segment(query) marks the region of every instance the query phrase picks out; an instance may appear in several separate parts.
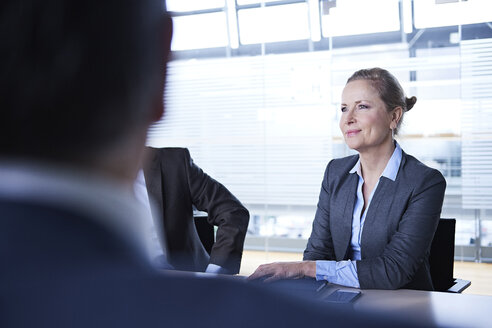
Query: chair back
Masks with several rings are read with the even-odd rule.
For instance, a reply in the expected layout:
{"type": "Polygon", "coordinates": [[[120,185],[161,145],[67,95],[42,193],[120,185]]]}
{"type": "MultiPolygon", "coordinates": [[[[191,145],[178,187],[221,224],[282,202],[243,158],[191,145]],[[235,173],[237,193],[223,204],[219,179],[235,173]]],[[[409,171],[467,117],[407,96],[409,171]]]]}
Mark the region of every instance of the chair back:
{"type": "Polygon", "coordinates": [[[454,219],[441,218],[440,220],[432,242],[429,259],[431,276],[435,291],[447,291],[454,283],[453,273],[454,267],[455,234],[456,219],[454,219]]]}

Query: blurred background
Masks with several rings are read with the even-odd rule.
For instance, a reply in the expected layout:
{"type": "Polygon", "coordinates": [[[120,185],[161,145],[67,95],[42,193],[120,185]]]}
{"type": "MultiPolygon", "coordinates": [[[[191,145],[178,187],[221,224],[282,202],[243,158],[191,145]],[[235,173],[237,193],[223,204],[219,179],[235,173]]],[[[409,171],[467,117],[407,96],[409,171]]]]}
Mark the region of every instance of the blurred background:
{"type": "Polygon", "coordinates": [[[235,194],[252,213],[244,250],[302,253],[309,236],[325,167],[330,159],[352,154],[345,144],[338,128],[340,95],[346,80],[355,70],[378,66],[389,70],[399,79],[407,94],[418,98],[416,105],[406,116],[398,140],[404,150],[430,166],[440,170],[448,182],[442,216],[457,219],[455,260],[492,263],[492,0],[294,0],[272,1],[237,0],[167,0],[167,7],[172,15],[175,29],[169,73],[165,119],[151,127],[148,144],[157,147],[188,147],[196,163],[235,194]]]}

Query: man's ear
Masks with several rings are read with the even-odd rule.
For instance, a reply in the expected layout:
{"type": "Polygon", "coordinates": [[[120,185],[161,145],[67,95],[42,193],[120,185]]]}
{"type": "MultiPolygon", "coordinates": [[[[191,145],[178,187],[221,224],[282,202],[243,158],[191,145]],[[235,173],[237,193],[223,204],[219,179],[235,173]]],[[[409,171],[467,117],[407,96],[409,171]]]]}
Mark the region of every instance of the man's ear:
{"type": "Polygon", "coordinates": [[[162,47],[163,53],[161,75],[162,73],[161,80],[160,91],[157,95],[154,100],[152,111],[151,120],[152,123],[156,122],[160,120],[164,114],[165,110],[164,101],[164,91],[166,85],[167,69],[167,62],[169,61],[170,55],[171,44],[173,32],[173,26],[171,17],[167,14],[164,14],[164,16],[162,28],[163,30],[161,34],[162,36],[162,47]]]}

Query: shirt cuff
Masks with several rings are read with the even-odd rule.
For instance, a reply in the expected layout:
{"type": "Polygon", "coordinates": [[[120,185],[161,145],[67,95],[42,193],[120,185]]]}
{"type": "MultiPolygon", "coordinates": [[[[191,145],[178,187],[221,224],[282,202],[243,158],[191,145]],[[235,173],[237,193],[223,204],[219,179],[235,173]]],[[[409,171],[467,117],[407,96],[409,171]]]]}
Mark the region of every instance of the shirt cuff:
{"type": "Polygon", "coordinates": [[[316,261],[316,280],[325,280],[329,282],[336,276],[336,261],[328,261],[324,260],[324,261],[320,260],[316,261]]]}
{"type": "Polygon", "coordinates": [[[357,272],[356,261],[347,260],[343,261],[323,261],[319,260],[321,261],[316,261],[316,280],[325,280],[331,283],[337,284],[350,287],[360,288],[357,272]]]}

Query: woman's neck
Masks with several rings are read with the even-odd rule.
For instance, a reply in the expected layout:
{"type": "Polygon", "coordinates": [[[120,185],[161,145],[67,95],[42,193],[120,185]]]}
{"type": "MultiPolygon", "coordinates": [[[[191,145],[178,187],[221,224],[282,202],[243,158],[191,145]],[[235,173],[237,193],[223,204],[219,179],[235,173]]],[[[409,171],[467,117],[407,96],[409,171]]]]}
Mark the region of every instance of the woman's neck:
{"type": "Polygon", "coordinates": [[[362,175],[365,181],[378,179],[381,175],[390,159],[394,151],[395,147],[394,139],[390,141],[392,142],[387,143],[383,146],[376,150],[372,149],[364,152],[360,152],[360,160],[362,175]]]}

